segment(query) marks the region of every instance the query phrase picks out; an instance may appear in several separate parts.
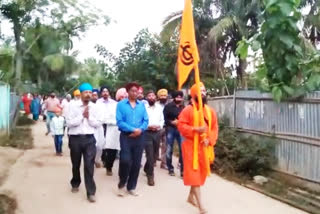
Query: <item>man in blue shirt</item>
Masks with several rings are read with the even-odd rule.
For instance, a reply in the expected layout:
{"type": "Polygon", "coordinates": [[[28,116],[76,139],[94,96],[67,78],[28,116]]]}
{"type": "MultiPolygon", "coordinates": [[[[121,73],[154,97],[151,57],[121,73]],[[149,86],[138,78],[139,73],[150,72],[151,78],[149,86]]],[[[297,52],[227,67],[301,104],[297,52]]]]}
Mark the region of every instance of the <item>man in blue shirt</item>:
{"type": "Polygon", "coordinates": [[[128,93],[128,98],[121,101],[117,104],[116,117],[118,127],[121,132],[120,137],[120,146],[121,148],[120,155],[119,176],[120,180],[118,186],[118,196],[125,196],[125,187],[127,184],[127,190],[129,194],[134,196],[138,196],[137,192],[135,191],[139,174],[144,146],[144,132],[148,126],[148,117],[146,109],[144,104],[137,100],[139,85],[136,83],[130,83],[126,85],[126,89],[128,93]]]}

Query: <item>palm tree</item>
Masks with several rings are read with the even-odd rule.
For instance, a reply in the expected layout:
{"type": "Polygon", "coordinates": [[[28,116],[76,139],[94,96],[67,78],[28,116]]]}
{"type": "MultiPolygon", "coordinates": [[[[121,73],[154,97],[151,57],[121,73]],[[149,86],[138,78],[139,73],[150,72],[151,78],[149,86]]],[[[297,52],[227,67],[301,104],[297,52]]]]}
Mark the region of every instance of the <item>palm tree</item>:
{"type": "MultiPolygon", "coordinates": [[[[193,11],[195,24],[195,28],[197,41],[198,44],[202,43],[205,40],[208,33],[214,23],[213,12],[211,8],[212,4],[213,4],[214,0],[193,0],[193,11]]],[[[164,40],[170,40],[176,38],[179,33],[180,23],[181,25],[182,12],[184,11],[176,11],[178,12],[174,12],[167,17],[165,19],[162,23],[163,27],[162,31],[161,32],[161,39],[164,40]]]]}
{"type": "MultiPolygon", "coordinates": [[[[235,56],[237,60],[236,71],[238,80],[242,81],[245,70],[247,65],[246,61],[236,57],[235,52],[238,42],[242,40],[243,37],[248,38],[257,32],[260,23],[259,16],[262,10],[262,0],[194,0],[194,15],[197,41],[201,58],[200,67],[202,73],[219,77],[224,76],[225,70],[224,64],[229,60],[231,55],[235,56]]],[[[161,34],[163,39],[173,38],[170,36],[177,34],[181,20],[181,10],[168,16],[163,23],[163,30],[161,34]]]]}
{"type": "Polygon", "coordinates": [[[318,0],[302,0],[300,6],[302,8],[304,8],[309,7],[310,9],[309,13],[305,16],[303,16],[304,25],[303,26],[302,32],[304,37],[311,41],[311,42],[315,47],[319,41],[320,43],[320,9],[319,11],[320,1],[318,0]]]}
{"type": "Polygon", "coordinates": [[[262,12],[262,2],[259,0],[237,0],[233,1],[227,0],[215,0],[216,5],[221,14],[216,20],[217,22],[212,28],[209,33],[208,38],[208,42],[211,42],[213,45],[213,49],[215,52],[219,62],[224,64],[228,60],[228,56],[234,55],[237,61],[236,68],[237,77],[244,88],[246,84],[243,78],[247,65],[247,61],[236,56],[235,52],[237,47],[238,42],[245,38],[247,39],[254,35],[258,30],[260,22],[259,17],[262,12]]]}

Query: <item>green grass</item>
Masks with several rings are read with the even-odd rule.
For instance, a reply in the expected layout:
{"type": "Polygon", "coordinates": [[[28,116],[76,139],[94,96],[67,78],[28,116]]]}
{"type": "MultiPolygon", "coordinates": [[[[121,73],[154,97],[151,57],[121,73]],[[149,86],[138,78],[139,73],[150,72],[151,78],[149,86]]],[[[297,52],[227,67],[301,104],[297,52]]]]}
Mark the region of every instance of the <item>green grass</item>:
{"type": "Polygon", "coordinates": [[[21,115],[21,117],[20,115],[17,122],[17,126],[22,126],[31,125],[35,122],[31,119],[27,117],[29,116],[24,115],[21,115]]]}
{"type": "Polygon", "coordinates": [[[32,149],[33,147],[33,139],[32,135],[31,128],[27,127],[16,127],[9,136],[5,136],[0,138],[0,146],[9,147],[26,150],[27,149],[32,149]]]}

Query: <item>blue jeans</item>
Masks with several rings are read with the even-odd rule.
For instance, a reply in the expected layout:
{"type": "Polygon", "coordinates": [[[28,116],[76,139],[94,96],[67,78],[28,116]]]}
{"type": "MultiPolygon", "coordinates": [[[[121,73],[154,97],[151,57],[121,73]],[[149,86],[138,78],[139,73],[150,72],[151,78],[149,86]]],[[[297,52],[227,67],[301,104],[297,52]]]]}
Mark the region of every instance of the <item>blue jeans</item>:
{"type": "Polygon", "coordinates": [[[58,153],[62,153],[63,136],[64,135],[54,135],[54,140],[56,152],[58,155],[58,153]]]}
{"type": "Polygon", "coordinates": [[[46,115],[47,116],[46,120],[47,132],[50,133],[50,123],[52,119],[55,115],[55,113],[54,112],[50,112],[48,111],[46,115]]]}
{"type": "Polygon", "coordinates": [[[128,134],[121,132],[120,137],[120,145],[121,149],[120,151],[119,172],[119,176],[120,180],[118,186],[118,188],[123,188],[127,183],[127,190],[134,190],[136,187],[140,169],[141,165],[141,162],[144,146],[145,148],[144,135],[143,133],[138,137],[133,138],[128,136],[128,134]]]}
{"type": "Polygon", "coordinates": [[[172,164],[172,159],[174,144],[175,140],[177,141],[179,149],[179,157],[180,169],[181,175],[183,174],[183,170],[182,155],[181,145],[182,141],[181,136],[177,128],[171,127],[167,127],[166,132],[167,153],[166,154],[167,167],[169,171],[170,172],[174,172],[174,168],[172,164]]]}

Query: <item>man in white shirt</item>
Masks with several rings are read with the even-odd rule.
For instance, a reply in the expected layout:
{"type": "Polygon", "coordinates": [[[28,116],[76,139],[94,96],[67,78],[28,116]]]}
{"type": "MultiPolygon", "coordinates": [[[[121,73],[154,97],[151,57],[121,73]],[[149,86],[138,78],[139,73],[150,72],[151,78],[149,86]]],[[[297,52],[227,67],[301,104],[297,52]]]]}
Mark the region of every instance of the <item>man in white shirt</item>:
{"type": "MultiPolygon", "coordinates": [[[[102,86],[100,90],[100,94],[101,98],[97,100],[97,104],[100,104],[105,112],[108,111],[110,104],[116,102],[110,96],[110,94],[108,88],[106,86],[102,86]]],[[[104,131],[104,135],[106,135],[108,119],[107,120],[107,116],[104,112],[102,116],[104,131]]]]}
{"type": "Polygon", "coordinates": [[[93,89],[92,95],[91,102],[96,103],[99,98],[99,89],[93,89]]]}
{"type": "MultiPolygon", "coordinates": [[[[100,117],[102,121],[102,124],[104,132],[104,137],[106,137],[108,123],[109,125],[110,123],[109,113],[112,111],[113,107],[112,106],[117,102],[111,98],[110,95],[109,91],[107,86],[102,86],[100,90],[100,94],[101,98],[97,100],[97,104],[101,110],[101,114],[100,117]]],[[[111,152],[112,153],[111,156],[116,155],[116,154],[117,153],[113,154],[114,152],[104,148],[102,152],[102,154],[101,158],[103,163],[104,163],[104,167],[108,168],[107,167],[107,153],[109,152],[109,157],[111,152]]],[[[107,175],[111,175],[111,172],[107,170],[107,175]]],[[[108,140],[112,140],[110,139],[105,139],[108,140]]]]}
{"type": "Polygon", "coordinates": [[[65,117],[66,117],[69,105],[72,98],[73,97],[69,94],[67,94],[65,100],[64,98],[61,104],[62,110],[62,116],[65,117]]]}
{"type": "MultiPolygon", "coordinates": [[[[105,141],[104,130],[101,124],[96,130],[94,135],[96,140],[96,155],[95,164],[96,168],[100,168],[102,167],[101,158],[103,147],[104,149],[105,141]]],[[[93,89],[92,93],[91,102],[96,104],[96,106],[99,112],[99,115],[103,114],[102,113],[101,105],[99,103],[97,104],[97,100],[99,99],[99,90],[97,89],[93,89]]]]}
{"type": "Polygon", "coordinates": [[[163,127],[164,123],[164,119],[163,110],[161,106],[157,104],[156,103],[156,96],[154,92],[153,91],[149,91],[146,97],[148,104],[146,104],[146,108],[149,119],[148,129],[145,133],[145,140],[146,144],[145,148],[147,161],[146,162],[144,167],[144,171],[146,172],[148,180],[148,184],[149,186],[153,186],[155,185],[154,178],[154,166],[156,162],[159,153],[160,139],[161,130],[163,127]]]}
{"type": "Polygon", "coordinates": [[[96,201],[95,197],[96,187],[93,176],[94,176],[94,167],[96,151],[96,141],[94,135],[95,129],[101,125],[98,119],[100,117],[97,113],[96,106],[91,102],[90,102],[92,94],[92,86],[88,83],[84,83],[80,85],[79,89],[81,93],[81,99],[77,102],[72,102],[69,107],[66,122],[69,129],[69,143],[70,153],[72,165],[72,172],[73,176],[71,180],[72,192],[75,193],[79,191],[79,186],[81,182],[80,172],[81,158],[83,155],[84,164],[84,168],[85,184],[87,192],[87,197],[88,201],[92,202],[96,201]]]}

